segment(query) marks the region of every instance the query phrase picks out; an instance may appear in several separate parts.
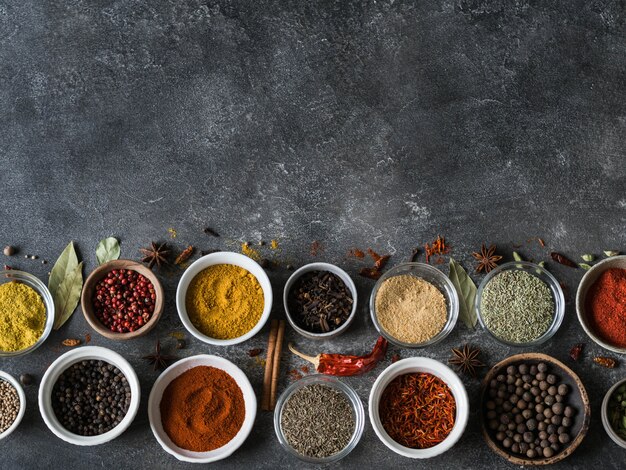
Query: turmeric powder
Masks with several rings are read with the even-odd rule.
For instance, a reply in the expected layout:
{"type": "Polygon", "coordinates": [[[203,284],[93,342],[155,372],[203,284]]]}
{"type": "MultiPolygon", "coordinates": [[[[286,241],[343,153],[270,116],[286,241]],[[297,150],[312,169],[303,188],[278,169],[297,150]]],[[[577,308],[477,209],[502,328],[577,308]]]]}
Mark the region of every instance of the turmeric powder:
{"type": "Polygon", "coordinates": [[[216,339],[231,339],[239,337],[250,331],[260,320],[264,307],[264,294],[260,284],[256,277],[245,269],[238,266],[227,264],[217,264],[209,267],[200,272],[192,279],[186,294],[186,308],[190,321],[201,333],[216,339]]]}
{"type": "Polygon", "coordinates": [[[26,349],[36,343],[43,333],[46,320],[46,308],[40,295],[32,288],[24,284],[16,282],[8,282],[0,286],[0,350],[10,352],[26,349]]]}

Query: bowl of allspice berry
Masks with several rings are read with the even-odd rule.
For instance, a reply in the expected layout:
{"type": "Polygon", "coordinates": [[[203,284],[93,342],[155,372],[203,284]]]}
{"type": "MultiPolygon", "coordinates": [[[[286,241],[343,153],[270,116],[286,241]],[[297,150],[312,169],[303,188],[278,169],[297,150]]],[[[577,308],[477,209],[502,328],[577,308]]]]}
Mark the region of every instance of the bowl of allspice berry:
{"type": "Polygon", "coordinates": [[[581,381],[571,369],[553,357],[538,353],[526,353],[512,356],[496,364],[488,373],[482,383],[481,410],[483,436],[491,450],[515,465],[548,465],[562,460],[572,454],[586,436],[590,419],[590,407],[587,393],[581,381]]]}

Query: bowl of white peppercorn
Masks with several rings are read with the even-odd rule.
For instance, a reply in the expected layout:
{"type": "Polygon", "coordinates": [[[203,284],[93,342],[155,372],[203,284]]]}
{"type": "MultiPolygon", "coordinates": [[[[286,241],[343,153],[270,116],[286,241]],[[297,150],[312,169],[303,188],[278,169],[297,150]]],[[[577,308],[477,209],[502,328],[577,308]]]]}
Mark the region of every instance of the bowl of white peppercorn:
{"type": "Polygon", "coordinates": [[[112,440],[119,436],[130,426],[138,411],[140,398],[140,384],[134,369],[120,354],[106,348],[93,346],[85,346],[65,353],[52,363],[42,378],[38,399],[41,415],[48,428],[59,438],[74,445],[85,446],[99,445],[112,440]]]}
{"type": "Polygon", "coordinates": [[[25,413],[26,403],[25,395],[23,389],[17,380],[7,373],[0,371],[0,441],[11,434],[19,425],[25,413]]]}

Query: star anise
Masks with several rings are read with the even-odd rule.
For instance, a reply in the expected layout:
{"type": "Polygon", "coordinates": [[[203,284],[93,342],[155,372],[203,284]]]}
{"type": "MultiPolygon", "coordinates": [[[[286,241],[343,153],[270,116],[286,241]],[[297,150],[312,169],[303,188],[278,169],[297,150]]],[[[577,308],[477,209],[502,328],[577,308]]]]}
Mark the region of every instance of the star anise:
{"type": "Polygon", "coordinates": [[[480,252],[475,252],[471,254],[479,263],[476,268],[476,272],[480,272],[484,270],[487,274],[489,272],[497,266],[497,262],[501,260],[503,256],[495,255],[496,245],[490,245],[488,249],[483,242],[480,252]]]}
{"type": "Polygon", "coordinates": [[[148,248],[140,248],[140,252],[144,255],[142,262],[148,263],[148,267],[151,268],[156,264],[159,268],[163,265],[168,263],[168,259],[170,251],[166,243],[158,244],[152,241],[148,248]]]}
{"type": "Polygon", "coordinates": [[[143,357],[143,359],[147,360],[149,363],[154,365],[154,371],[166,369],[169,365],[177,359],[175,356],[166,355],[161,352],[161,347],[160,342],[161,341],[157,340],[155,349],[154,353],[143,357]]]}
{"type": "Polygon", "coordinates": [[[480,349],[476,348],[472,348],[467,344],[461,349],[453,348],[452,350],[453,356],[448,362],[453,365],[457,366],[462,373],[476,377],[476,370],[485,365],[477,358],[480,354],[480,349]]]}

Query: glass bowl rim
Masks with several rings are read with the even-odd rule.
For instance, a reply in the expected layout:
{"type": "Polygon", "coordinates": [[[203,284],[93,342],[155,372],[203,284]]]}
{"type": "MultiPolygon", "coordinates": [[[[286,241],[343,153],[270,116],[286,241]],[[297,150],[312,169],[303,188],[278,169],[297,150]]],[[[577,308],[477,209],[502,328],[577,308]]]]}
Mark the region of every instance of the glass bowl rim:
{"type": "Polygon", "coordinates": [[[365,425],[365,412],[363,404],[360,398],[356,392],[351,386],[332,376],[317,373],[306,376],[294,382],[285,389],[280,396],[275,407],[273,420],[275,432],[279,442],[285,450],[294,456],[305,462],[319,464],[337,462],[346,456],[357,446],[361,439],[365,425]],[[292,447],[287,440],[282,430],[281,416],[284,406],[295,392],[307,386],[316,384],[326,385],[340,390],[349,400],[355,417],[355,430],[348,444],[340,451],[327,457],[321,458],[309,457],[301,454],[292,447]]]}
{"type": "Polygon", "coordinates": [[[27,285],[35,290],[41,297],[46,309],[46,318],[43,332],[36,342],[30,346],[21,350],[15,351],[4,351],[0,350],[0,358],[5,357],[16,357],[27,354],[40,347],[50,334],[52,330],[55,320],[55,310],[54,301],[50,292],[46,285],[36,276],[23,270],[10,269],[12,270],[4,270],[0,271],[0,280],[9,279],[12,277],[19,281],[27,281],[27,285]]]}
{"type": "MultiPolygon", "coordinates": [[[[404,262],[388,270],[378,279],[371,292],[369,302],[370,317],[377,331],[391,343],[397,346],[405,348],[422,348],[437,344],[445,339],[451,332],[454,328],[458,320],[459,312],[459,298],[458,293],[451,280],[440,270],[429,264],[418,262],[404,262]],[[444,326],[437,334],[425,342],[419,343],[406,343],[399,340],[384,329],[377,319],[375,304],[377,293],[384,281],[392,277],[403,274],[397,272],[407,268],[421,270],[428,272],[446,286],[449,290],[443,290],[436,286],[446,299],[448,317],[444,326]]],[[[422,277],[418,275],[414,277],[422,277]]]]}
{"type": "Polygon", "coordinates": [[[500,265],[489,272],[480,283],[477,290],[475,302],[475,307],[478,321],[483,329],[488,333],[488,335],[503,345],[515,347],[525,347],[536,346],[545,343],[557,332],[561,325],[565,315],[565,301],[563,291],[557,279],[545,268],[535,263],[527,261],[512,261],[500,265]],[[484,289],[493,278],[501,273],[509,270],[538,271],[538,275],[535,276],[548,285],[553,296],[554,304],[553,318],[552,322],[546,331],[540,336],[532,341],[519,343],[508,341],[499,337],[488,328],[484,321],[481,308],[480,306],[484,289]],[[539,277],[544,275],[545,279],[539,277]]]}

